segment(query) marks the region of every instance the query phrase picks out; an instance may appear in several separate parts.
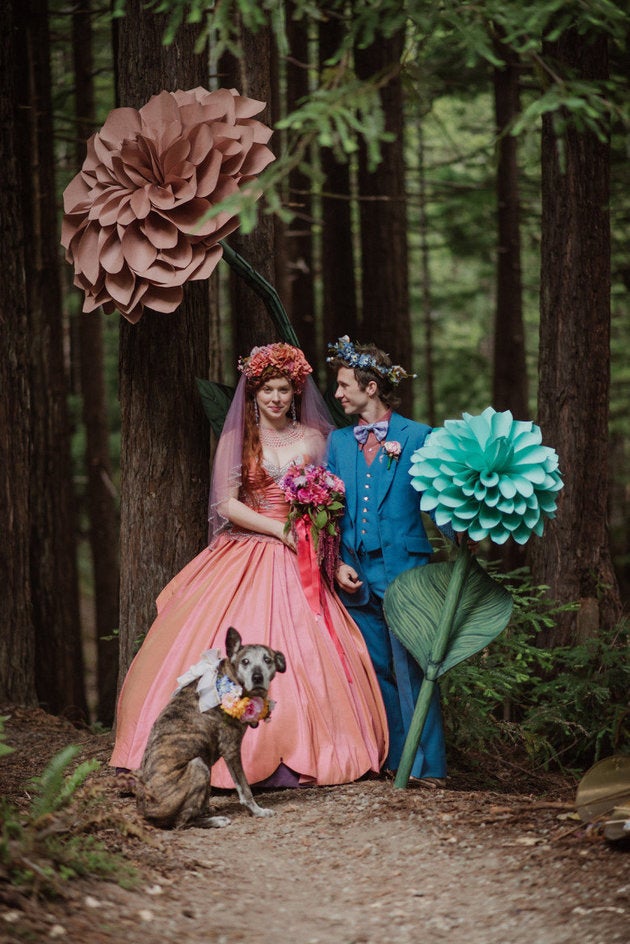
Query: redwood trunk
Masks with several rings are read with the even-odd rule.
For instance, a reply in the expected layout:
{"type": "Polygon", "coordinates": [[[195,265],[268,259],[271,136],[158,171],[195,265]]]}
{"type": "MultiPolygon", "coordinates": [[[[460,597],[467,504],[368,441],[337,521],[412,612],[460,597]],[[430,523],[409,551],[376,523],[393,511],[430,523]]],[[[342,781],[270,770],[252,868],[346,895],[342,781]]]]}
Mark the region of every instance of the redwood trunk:
{"type": "Polygon", "coordinates": [[[519,57],[505,45],[496,43],[497,52],[505,61],[505,65],[494,69],[494,96],[496,125],[499,138],[496,182],[497,202],[497,292],[494,337],[493,385],[492,404],[497,411],[510,410],[516,419],[529,419],[525,334],[522,304],[519,172],[517,154],[518,140],[507,131],[520,111],[519,76],[519,57]]]}
{"type": "Polygon", "coordinates": [[[30,542],[29,513],[30,395],[26,367],[30,342],[26,313],[25,246],[19,194],[20,186],[16,128],[18,95],[17,62],[20,51],[15,44],[18,3],[14,0],[0,6],[0,28],[5,39],[0,45],[0,163],[3,174],[3,185],[0,189],[0,252],[3,262],[3,273],[0,282],[0,342],[2,349],[0,360],[0,525],[3,535],[0,545],[0,570],[4,589],[0,597],[0,703],[36,704],[34,665],[35,638],[32,618],[29,553],[30,542]]]}
{"type": "MultiPolygon", "coordinates": [[[[382,145],[382,160],[376,169],[369,168],[365,145],[361,145],[359,152],[359,184],[361,251],[361,341],[375,343],[390,354],[394,362],[401,364],[411,372],[414,368],[409,307],[406,196],[404,154],[404,130],[402,82],[397,69],[404,46],[404,34],[400,32],[389,39],[381,38],[368,48],[355,52],[357,73],[363,79],[392,70],[396,73],[381,90],[386,130],[393,134],[393,141],[382,145]]],[[[403,413],[412,414],[413,389],[410,381],[400,385],[403,413]]]]}
{"type": "MultiPolygon", "coordinates": [[[[565,483],[559,499],[557,520],[547,527],[545,536],[531,547],[535,582],[548,585],[550,597],[561,602],[578,601],[579,612],[563,614],[544,640],[548,645],[569,644],[596,633],[600,625],[613,625],[621,615],[618,588],[611,561],[607,528],[610,290],[609,144],[590,132],[578,133],[570,123],[561,138],[556,135],[551,114],[543,119],[542,146],[542,245],[539,404],[539,415],[544,441],[557,449],[565,483]]],[[[546,58],[553,59],[555,70],[574,70],[585,80],[608,78],[606,38],[582,36],[570,30],[543,51],[546,58]]]]}
{"type": "MultiPolygon", "coordinates": [[[[524,420],[529,419],[528,388],[525,335],[522,299],[519,174],[517,138],[509,134],[510,126],[520,111],[519,58],[507,45],[495,41],[495,51],[506,63],[494,69],[494,93],[495,115],[498,138],[498,157],[496,179],[497,213],[496,309],[495,313],[492,394],[492,406],[499,411],[510,410],[515,419],[524,420]]],[[[514,542],[509,542],[501,547],[492,549],[493,556],[501,559],[504,570],[511,571],[525,564],[525,550],[514,542]]]]}
{"type": "MultiPolygon", "coordinates": [[[[83,422],[86,436],[85,460],[89,519],[89,538],[92,561],[94,590],[95,634],[94,643],[97,655],[97,721],[110,726],[114,719],[118,667],[119,577],[118,550],[119,529],[109,449],[102,328],[103,313],[99,310],[89,315],[79,314],[79,351],[83,422]]],[[[93,131],[94,111],[91,6],[91,0],[78,0],[73,10],[73,51],[75,78],[75,104],[77,120],[77,167],[81,166],[85,156],[85,142],[93,131]]]]}
{"type": "Polygon", "coordinates": [[[80,629],[75,537],[76,527],[66,403],[67,389],[63,357],[64,341],[58,255],[59,235],[56,198],[47,2],[43,0],[26,0],[17,8],[21,21],[18,33],[23,43],[19,60],[21,71],[19,90],[22,97],[20,112],[20,158],[22,177],[22,204],[28,250],[25,254],[29,340],[32,437],[33,448],[30,473],[31,515],[31,586],[36,645],[35,668],[38,699],[48,711],[82,720],[87,717],[80,629]]]}
{"type": "MultiPolygon", "coordinates": [[[[243,55],[238,61],[232,56],[224,56],[221,61],[220,76],[221,85],[228,88],[236,87],[241,94],[267,103],[267,108],[255,118],[269,125],[273,123],[270,106],[273,96],[271,84],[271,31],[266,27],[254,34],[244,29],[241,33],[243,55]]],[[[230,271],[230,298],[233,329],[235,358],[248,352],[254,346],[268,343],[279,338],[263,302],[241,278],[230,271]]],[[[253,268],[277,290],[275,254],[274,222],[272,216],[264,214],[264,198],[258,205],[258,220],[254,230],[246,236],[237,231],[229,236],[227,241],[232,248],[244,257],[253,268]]],[[[270,144],[272,151],[276,145],[272,137],[270,144]]]]}
{"type": "MultiPolygon", "coordinates": [[[[155,616],[155,599],[162,587],[205,545],[207,534],[207,511],[209,456],[209,433],[194,378],[208,376],[209,338],[208,283],[194,282],[186,287],[184,301],[172,315],[147,311],[136,326],[121,318],[120,349],[121,454],[121,547],[120,682],[129,666],[137,638],[146,632],[155,616]]],[[[120,105],[138,108],[162,90],[172,91],[207,85],[206,57],[194,53],[195,32],[189,27],[182,28],[172,46],[161,44],[166,18],[146,11],[143,0],[126,0],[127,16],[118,23],[118,89],[120,105]]]]}
{"type": "MultiPolygon", "coordinates": [[[[327,342],[331,342],[347,333],[354,341],[358,336],[357,291],[353,237],[351,172],[349,161],[338,160],[332,149],[324,149],[321,153],[321,163],[324,180],[321,202],[322,224],[321,263],[322,274],[324,354],[327,342]]],[[[319,24],[319,60],[321,69],[326,61],[340,46],[342,39],[342,28],[338,20],[331,18],[319,24]]]]}
{"type": "MultiPolygon", "coordinates": [[[[294,214],[290,223],[284,226],[287,292],[285,306],[308,360],[316,371],[324,360],[317,343],[313,279],[314,273],[311,184],[310,178],[299,168],[295,168],[289,175],[289,204],[294,214]]],[[[307,25],[304,21],[297,21],[290,18],[287,24],[287,30],[291,54],[286,73],[287,93],[287,111],[291,113],[297,106],[297,102],[309,94],[308,75],[309,55],[307,25]]]]}

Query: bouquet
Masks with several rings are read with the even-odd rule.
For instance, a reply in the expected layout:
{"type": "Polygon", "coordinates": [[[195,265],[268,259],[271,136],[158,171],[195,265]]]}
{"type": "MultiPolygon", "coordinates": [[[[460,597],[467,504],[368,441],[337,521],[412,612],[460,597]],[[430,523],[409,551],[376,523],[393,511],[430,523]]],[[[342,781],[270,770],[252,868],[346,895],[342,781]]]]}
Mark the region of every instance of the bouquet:
{"type": "Polygon", "coordinates": [[[290,506],[290,510],[285,527],[285,532],[291,530],[295,538],[299,541],[300,531],[306,530],[310,535],[314,551],[319,565],[332,586],[338,555],[340,539],[338,520],[344,512],[345,490],[344,482],[320,465],[294,463],[279,483],[290,506]]]}

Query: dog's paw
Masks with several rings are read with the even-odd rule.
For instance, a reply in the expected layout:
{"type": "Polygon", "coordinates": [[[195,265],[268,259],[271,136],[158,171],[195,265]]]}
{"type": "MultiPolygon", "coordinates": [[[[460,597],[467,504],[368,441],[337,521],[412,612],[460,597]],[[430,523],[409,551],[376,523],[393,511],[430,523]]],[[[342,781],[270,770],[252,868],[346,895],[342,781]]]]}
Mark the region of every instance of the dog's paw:
{"type": "Polygon", "coordinates": [[[231,820],[229,817],[221,816],[209,816],[195,820],[193,825],[202,828],[223,828],[231,824],[231,820]]]}
{"type": "Polygon", "coordinates": [[[259,806],[256,806],[249,809],[253,816],[262,817],[270,817],[276,815],[274,810],[266,808],[263,808],[259,806]]]}

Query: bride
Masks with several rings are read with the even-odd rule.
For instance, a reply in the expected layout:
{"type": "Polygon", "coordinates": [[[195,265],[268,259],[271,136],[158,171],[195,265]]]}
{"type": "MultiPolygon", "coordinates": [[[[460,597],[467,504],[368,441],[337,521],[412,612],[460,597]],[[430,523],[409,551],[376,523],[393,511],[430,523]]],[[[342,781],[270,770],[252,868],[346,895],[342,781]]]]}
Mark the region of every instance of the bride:
{"type": "MultiPolygon", "coordinates": [[[[326,580],[322,578],[319,605],[303,585],[293,534],[284,530],[289,508],[279,482],[293,462],[322,463],[332,422],[311,376],[312,369],[300,350],[283,342],[256,348],[237,365],[242,374],[217,447],[210,494],[210,543],[164,588],[157,601],[158,615],[125,678],[118,705],[116,742],[110,764],[120,768],[139,768],[152,723],[177,687],[177,680],[210,648],[222,649],[228,627],[235,626],[245,643],[262,643],[285,653],[288,671],[274,679],[271,695],[276,704],[270,721],[249,732],[242,745],[243,766],[249,783],[269,786],[323,785],[354,781],[370,771],[378,773],[387,754],[387,726],[380,690],[362,636],[326,580]]],[[[234,786],[222,759],[211,769],[211,784],[221,789],[234,786]]]]}

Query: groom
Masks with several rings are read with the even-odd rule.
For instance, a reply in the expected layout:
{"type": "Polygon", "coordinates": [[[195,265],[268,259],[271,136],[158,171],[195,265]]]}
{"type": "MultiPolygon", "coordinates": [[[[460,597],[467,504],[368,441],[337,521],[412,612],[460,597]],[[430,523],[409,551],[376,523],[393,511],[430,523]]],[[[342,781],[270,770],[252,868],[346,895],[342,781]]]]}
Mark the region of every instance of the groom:
{"type": "MultiPolygon", "coordinates": [[[[327,361],[336,373],[336,397],[346,414],[359,416],[357,425],[332,431],[329,441],[328,466],[346,485],[346,509],[341,521],[341,559],[336,575],[341,598],[363,633],[380,685],[389,724],[390,746],[385,768],[390,772],[397,769],[411,721],[423,675],[417,663],[387,627],[383,612],[383,598],[388,584],[402,571],[428,563],[432,550],[421,520],[418,493],[413,489],[409,472],[412,453],[423,445],[431,427],[406,419],[394,411],[399,402],[394,390],[401,379],[410,376],[376,346],[353,344],[346,335],[330,346],[327,361]]],[[[445,749],[438,690],[436,685],[418,750],[411,771],[411,778],[426,786],[443,786],[446,773],[445,749]]]]}

